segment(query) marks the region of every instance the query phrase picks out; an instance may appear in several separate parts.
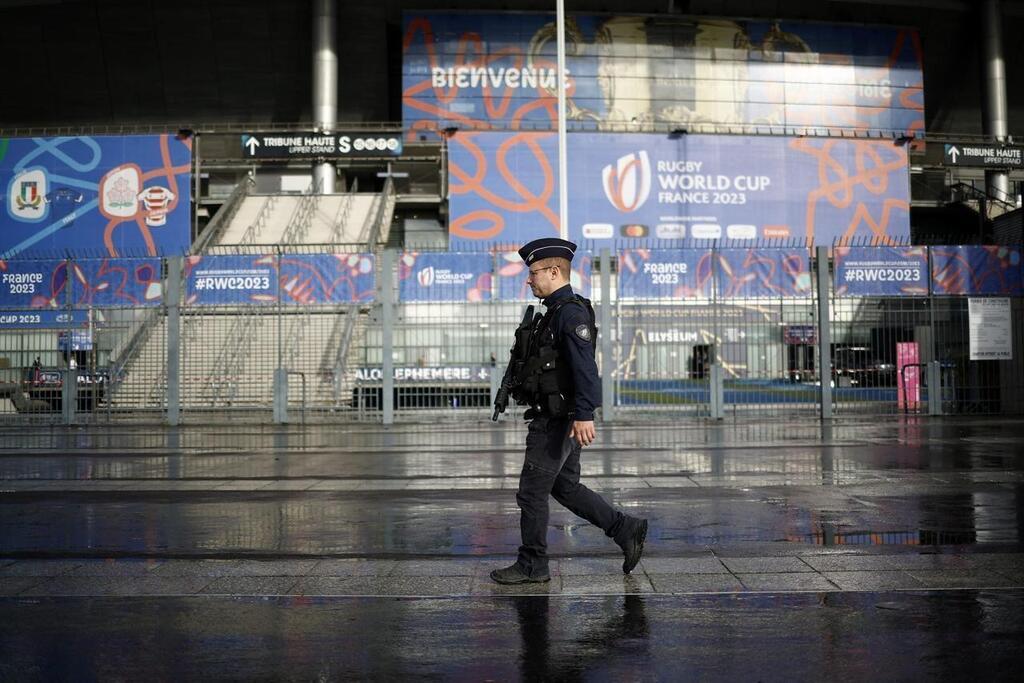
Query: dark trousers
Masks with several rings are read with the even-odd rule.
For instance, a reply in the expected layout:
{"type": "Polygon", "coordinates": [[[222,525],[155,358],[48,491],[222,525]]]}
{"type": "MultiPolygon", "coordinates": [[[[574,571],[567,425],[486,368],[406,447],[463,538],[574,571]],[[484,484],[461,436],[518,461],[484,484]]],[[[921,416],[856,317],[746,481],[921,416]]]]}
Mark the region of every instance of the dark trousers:
{"type": "Polygon", "coordinates": [[[603,530],[608,537],[615,538],[626,516],[615,509],[600,496],[580,483],[580,445],[569,436],[571,419],[540,416],[529,423],[525,459],[520,478],[517,500],[521,513],[521,541],[517,563],[529,575],[548,572],[547,543],[546,539],[549,515],[549,495],[573,513],[603,530]]]}

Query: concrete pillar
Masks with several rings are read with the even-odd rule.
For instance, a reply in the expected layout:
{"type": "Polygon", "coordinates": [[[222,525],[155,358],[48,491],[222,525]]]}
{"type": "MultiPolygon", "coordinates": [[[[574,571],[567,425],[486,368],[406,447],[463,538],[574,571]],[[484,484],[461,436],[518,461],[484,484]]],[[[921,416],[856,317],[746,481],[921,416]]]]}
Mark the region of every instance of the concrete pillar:
{"type": "MultiPolygon", "coordinates": [[[[984,101],[984,133],[1004,142],[1008,133],[1007,98],[1005,64],[1003,52],[1001,9],[999,0],[984,0],[982,10],[982,51],[984,101]]],[[[1004,171],[986,171],[986,193],[1003,201],[1015,201],[1010,195],[1009,175],[1004,171]]]]}
{"type": "MultiPolygon", "coordinates": [[[[337,78],[338,70],[336,22],[337,18],[336,0],[313,0],[313,121],[324,132],[334,132],[337,125],[337,78]]],[[[334,162],[320,162],[313,165],[314,191],[328,194],[334,192],[336,171],[334,162]]]]}

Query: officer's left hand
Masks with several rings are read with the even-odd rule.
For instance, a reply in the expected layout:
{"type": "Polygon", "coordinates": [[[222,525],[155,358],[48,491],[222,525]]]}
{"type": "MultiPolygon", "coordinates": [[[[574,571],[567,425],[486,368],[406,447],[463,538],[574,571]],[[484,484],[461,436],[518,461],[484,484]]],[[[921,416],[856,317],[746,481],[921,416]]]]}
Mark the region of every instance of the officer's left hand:
{"type": "Polygon", "coordinates": [[[595,437],[594,421],[573,421],[570,435],[582,446],[588,446],[594,441],[595,437]]]}

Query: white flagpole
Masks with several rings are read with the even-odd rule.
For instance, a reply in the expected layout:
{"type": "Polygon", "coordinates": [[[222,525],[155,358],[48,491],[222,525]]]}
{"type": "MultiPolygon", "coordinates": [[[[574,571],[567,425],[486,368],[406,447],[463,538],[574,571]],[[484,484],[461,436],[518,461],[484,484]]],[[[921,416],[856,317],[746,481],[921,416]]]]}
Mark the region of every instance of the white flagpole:
{"type": "Polygon", "coordinates": [[[556,21],[557,37],[557,70],[558,104],[558,177],[559,199],[559,223],[561,239],[568,239],[568,224],[567,159],[566,126],[565,29],[564,0],[557,0],[557,17],[556,21]]]}

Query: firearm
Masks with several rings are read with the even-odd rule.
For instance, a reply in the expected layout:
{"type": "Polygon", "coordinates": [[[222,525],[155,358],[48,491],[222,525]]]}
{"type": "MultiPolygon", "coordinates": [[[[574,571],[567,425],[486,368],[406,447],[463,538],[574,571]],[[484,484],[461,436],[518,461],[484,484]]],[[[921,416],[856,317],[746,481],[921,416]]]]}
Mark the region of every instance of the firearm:
{"type": "Polygon", "coordinates": [[[492,421],[497,421],[499,414],[506,410],[510,394],[515,380],[526,359],[527,348],[534,323],[535,314],[533,304],[526,307],[522,321],[515,332],[514,343],[510,351],[510,360],[495,398],[492,421]]]}

